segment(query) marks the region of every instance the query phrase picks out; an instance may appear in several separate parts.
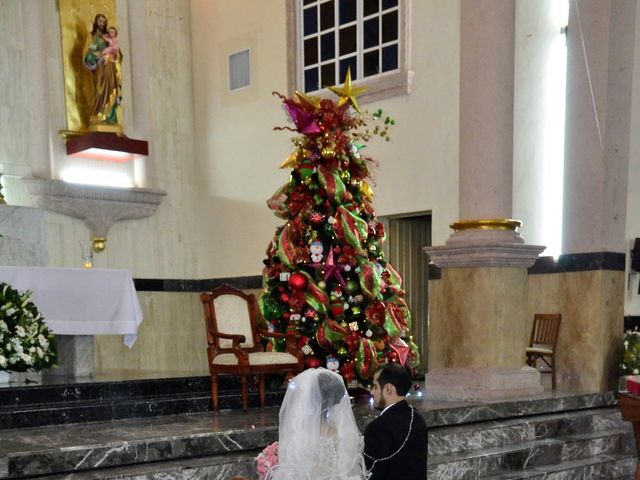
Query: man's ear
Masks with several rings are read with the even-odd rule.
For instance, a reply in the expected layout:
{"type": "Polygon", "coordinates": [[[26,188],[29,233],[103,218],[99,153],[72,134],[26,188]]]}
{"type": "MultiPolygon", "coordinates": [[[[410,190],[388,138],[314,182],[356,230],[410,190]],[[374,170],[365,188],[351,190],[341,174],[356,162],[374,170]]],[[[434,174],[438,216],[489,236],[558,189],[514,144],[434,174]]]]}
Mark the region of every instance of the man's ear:
{"type": "Polygon", "coordinates": [[[396,393],[396,389],[395,388],[391,383],[387,383],[384,387],[384,391],[386,395],[393,395],[396,393]]]}

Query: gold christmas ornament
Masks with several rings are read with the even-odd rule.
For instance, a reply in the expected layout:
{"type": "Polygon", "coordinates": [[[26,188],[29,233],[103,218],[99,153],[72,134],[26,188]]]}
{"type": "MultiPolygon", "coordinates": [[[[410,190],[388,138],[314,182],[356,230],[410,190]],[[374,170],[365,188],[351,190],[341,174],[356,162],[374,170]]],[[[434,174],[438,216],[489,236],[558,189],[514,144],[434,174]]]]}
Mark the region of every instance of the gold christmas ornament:
{"type": "Polygon", "coordinates": [[[352,84],[350,68],[348,68],[345,81],[342,87],[333,86],[328,89],[340,96],[338,103],[339,107],[344,105],[345,103],[350,102],[357,112],[361,113],[356,97],[366,91],[366,88],[362,87],[354,87],[352,84]]]}
{"type": "Polygon", "coordinates": [[[299,158],[299,151],[294,151],[282,162],[279,168],[282,169],[295,167],[299,158]]]}
{"type": "Polygon", "coordinates": [[[321,152],[323,157],[326,158],[331,158],[335,157],[335,152],[334,148],[330,147],[324,147],[321,152]]]}
{"type": "Polygon", "coordinates": [[[374,195],[374,192],[371,186],[366,182],[362,182],[361,187],[360,185],[360,190],[369,200],[373,199],[374,195]]]}

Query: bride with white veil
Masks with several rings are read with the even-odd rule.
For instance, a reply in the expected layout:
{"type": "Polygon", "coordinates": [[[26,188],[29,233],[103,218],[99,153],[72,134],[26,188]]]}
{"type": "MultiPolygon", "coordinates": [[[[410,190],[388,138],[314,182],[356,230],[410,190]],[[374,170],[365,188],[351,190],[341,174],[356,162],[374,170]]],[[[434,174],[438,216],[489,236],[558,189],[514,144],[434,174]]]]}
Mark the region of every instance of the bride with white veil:
{"type": "Polygon", "coordinates": [[[364,462],[362,457],[363,441],[356,423],[342,377],[335,373],[323,368],[305,370],[289,383],[280,412],[278,456],[278,465],[271,469],[265,477],[269,480],[362,480],[366,478],[364,462]]]}

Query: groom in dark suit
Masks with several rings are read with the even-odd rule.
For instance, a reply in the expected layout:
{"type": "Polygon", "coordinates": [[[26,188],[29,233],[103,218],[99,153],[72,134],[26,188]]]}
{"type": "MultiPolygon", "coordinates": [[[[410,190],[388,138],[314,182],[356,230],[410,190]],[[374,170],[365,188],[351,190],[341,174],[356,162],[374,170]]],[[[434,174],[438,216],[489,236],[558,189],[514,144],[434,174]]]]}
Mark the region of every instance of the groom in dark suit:
{"type": "Polygon", "coordinates": [[[424,419],[414,408],[407,403],[405,397],[412,384],[411,378],[406,368],[393,363],[384,366],[375,373],[372,394],[375,407],[383,412],[366,427],[364,435],[364,455],[367,468],[372,474],[369,480],[424,480],[427,476],[427,427],[424,419]]]}

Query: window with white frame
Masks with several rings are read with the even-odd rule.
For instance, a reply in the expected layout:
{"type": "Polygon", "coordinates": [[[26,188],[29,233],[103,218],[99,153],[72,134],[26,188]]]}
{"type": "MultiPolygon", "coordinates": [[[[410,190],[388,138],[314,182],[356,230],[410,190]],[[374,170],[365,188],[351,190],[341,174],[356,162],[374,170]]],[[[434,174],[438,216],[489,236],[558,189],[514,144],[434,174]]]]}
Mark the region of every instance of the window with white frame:
{"type": "Polygon", "coordinates": [[[368,94],[384,93],[376,98],[381,98],[408,92],[406,11],[408,0],[294,0],[296,4],[295,27],[297,46],[297,55],[295,61],[295,89],[310,93],[329,86],[342,84],[348,68],[351,72],[352,81],[368,86],[368,94]]]}

